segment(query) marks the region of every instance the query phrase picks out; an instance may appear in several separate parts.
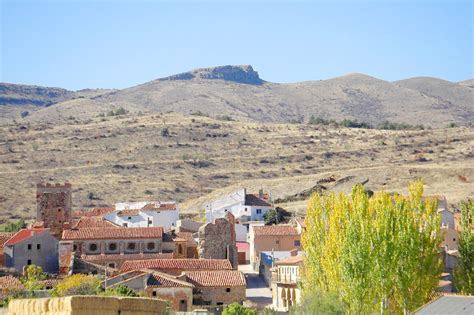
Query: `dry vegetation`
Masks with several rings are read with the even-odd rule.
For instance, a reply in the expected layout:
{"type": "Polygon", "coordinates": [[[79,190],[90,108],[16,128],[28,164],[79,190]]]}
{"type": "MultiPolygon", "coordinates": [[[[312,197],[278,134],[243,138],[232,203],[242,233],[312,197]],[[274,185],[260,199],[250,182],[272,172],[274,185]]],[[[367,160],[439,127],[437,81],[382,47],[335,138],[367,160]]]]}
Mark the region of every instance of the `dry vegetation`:
{"type": "MultiPolygon", "coordinates": [[[[466,127],[411,131],[389,131],[339,128],[304,124],[281,124],[220,121],[205,117],[174,114],[129,115],[97,118],[85,121],[70,120],[66,123],[51,125],[37,123],[4,125],[0,130],[0,219],[31,218],[35,212],[35,184],[40,181],[61,182],[68,180],[73,184],[74,208],[84,208],[105,205],[124,200],[173,199],[179,201],[183,212],[196,213],[202,203],[226,191],[245,186],[254,189],[262,187],[270,191],[273,198],[284,198],[315,186],[322,179],[333,177],[324,187],[338,191],[347,191],[354,182],[365,182],[368,189],[404,192],[407,183],[414,178],[423,177],[427,183],[426,191],[430,194],[445,194],[451,204],[474,195],[474,129],[466,127]]],[[[282,203],[288,210],[302,211],[306,205],[304,200],[282,203]]]]}

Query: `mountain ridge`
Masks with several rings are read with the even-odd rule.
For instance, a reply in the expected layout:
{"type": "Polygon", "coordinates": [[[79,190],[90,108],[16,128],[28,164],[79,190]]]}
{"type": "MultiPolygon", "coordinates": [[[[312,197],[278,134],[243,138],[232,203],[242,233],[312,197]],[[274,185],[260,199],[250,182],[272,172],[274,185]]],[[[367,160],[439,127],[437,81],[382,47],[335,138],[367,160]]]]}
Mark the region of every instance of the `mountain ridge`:
{"type": "MultiPolygon", "coordinates": [[[[288,83],[275,83],[263,80],[251,65],[229,66],[201,68],[146,82],[142,84],[119,90],[89,90],[64,92],[65,96],[54,104],[55,98],[47,100],[47,107],[36,108],[26,119],[35,121],[56,122],[72,117],[79,119],[89,119],[98,115],[104,115],[121,107],[132,113],[175,112],[185,114],[199,113],[213,117],[226,116],[236,120],[268,122],[307,122],[312,117],[340,120],[347,119],[362,121],[376,125],[384,121],[441,127],[450,123],[471,124],[474,120],[474,89],[470,87],[471,79],[458,83],[430,77],[417,77],[392,82],[383,80],[362,73],[351,73],[331,79],[288,83]]],[[[0,85],[0,99],[6,96],[1,93],[0,85]]]]}

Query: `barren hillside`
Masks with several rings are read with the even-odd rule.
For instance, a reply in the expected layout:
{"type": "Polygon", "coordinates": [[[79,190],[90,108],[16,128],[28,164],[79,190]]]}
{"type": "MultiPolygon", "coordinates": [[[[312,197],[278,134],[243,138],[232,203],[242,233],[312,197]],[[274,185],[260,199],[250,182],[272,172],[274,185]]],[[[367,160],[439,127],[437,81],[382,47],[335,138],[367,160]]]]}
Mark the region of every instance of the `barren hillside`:
{"type": "MultiPolygon", "coordinates": [[[[409,181],[420,177],[426,180],[428,194],[446,194],[450,204],[474,195],[474,129],[466,127],[443,129],[408,131],[390,131],[340,128],[303,124],[236,122],[222,121],[200,116],[185,116],[178,114],[166,114],[136,115],[130,113],[120,116],[94,118],[87,121],[69,120],[65,123],[49,124],[44,123],[16,124],[0,127],[0,219],[32,217],[35,211],[35,184],[40,181],[61,182],[68,180],[73,184],[74,208],[88,208],[127,200],[174,199],[179,202],[184,213],[196,214],[204,201],[212,199],[224,191],[229,191],[243,186],[256,190],[261,187],[270,191],[273,198],[283,199],[315,186],[324,178],[334,178],[332,182],[323,185],[329,190],[349,190],[352,184],[362,181],[371,190],[403,191],[409,181]]],[[[305,207],[305,200],[295,200],[290,202],[282,201],[281,205],[292,211],[302,212],[305,207]]]]}

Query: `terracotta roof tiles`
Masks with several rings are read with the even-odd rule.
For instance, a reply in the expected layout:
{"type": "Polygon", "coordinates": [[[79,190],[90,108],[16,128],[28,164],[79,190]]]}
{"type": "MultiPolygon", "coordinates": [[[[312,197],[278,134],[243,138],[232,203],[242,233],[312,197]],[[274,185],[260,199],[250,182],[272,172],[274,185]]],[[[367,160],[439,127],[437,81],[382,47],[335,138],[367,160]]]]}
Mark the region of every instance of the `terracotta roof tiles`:
{"type": "Polygon", "coordinates": [[[76,219],[72,219],[71,226],[72,229],[89,228],[106,228],[117,227],[119,226],[101,217],[92,216],[88,217],[86,216],[76,219]]]}
{"type": "Polygon", "coordinates": [[[139,260],[125,261],[121,267],[121,271],[126,271],[142,269],[151,269],[155,270],[166,269],[197,270],[231,270],[232,268],[229,260],[207,259],[151,259],[149,260],[139,260]]]}
{"type": "Polygon", "coordinates": [[[84,228],[80,229],[64,230],[62,236],[62,240],[81,240],[104,239],[146,239],[162,238],[163,232],[163,227],[122,228],[124,227],[113,227],[111,228],[84,228]]]}
{"type": "Polygon", "coordinates": [[[141,254],[117,254],[95,255],[82,255],[80,258],[83,260],[91,262],[102,262],[114,260],[128,260],[132,261],[134,260],[157,259],[173,259],[173,253],[145,253],[141,254]]]}
{"type": "Polygon", "coordinates": [[[32,237],[33,236],[41,234],[50,230],[46,228],[31,228],[29,229],[23,229],[19,231],[10,238],[4,243],[4,246],[12,246],[22,242],[32,237]]]}
{"type": "Polygon", "coordinates": [[[14,277],[10,275],[6,275],[8,276],[4,276],[0,277],[0,289],[24,289],[24,287],[18,278],[14,277]]]}
{"type": "Polygon", "coordinates": [[[245,277],[241,271],[235,270],[217,270],[213,271],[188,271],[184,272],[185,275],[188,281],[197,287],[227,287],[246,286],[246,282],[245,277]]]}
{"type": "Polygon", "coordinates": [[[253,228],[255,237],[256,236],[287,236],[291,235],[295,236],[299,234],[296,228],[292,226],[288,225],[272,225],[268,226],[254,226],[253,228]]]}

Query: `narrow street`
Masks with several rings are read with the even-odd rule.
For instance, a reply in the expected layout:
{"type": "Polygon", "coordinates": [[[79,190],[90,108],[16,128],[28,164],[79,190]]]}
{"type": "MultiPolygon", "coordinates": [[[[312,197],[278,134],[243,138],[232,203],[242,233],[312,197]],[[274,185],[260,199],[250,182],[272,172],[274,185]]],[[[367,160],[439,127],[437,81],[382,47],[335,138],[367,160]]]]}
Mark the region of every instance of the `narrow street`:
{"type": "Polygon", "coordinates": [[[272,302],[272,294],[270,289],[266,285],[262,277],[256,271],[252,270],[251,265],[240,265],[239,270],[243,272],[246,278],[247,284],[246,294],[247,300],[253,306],[259,309],[263,309],[268,306],[271,306],[272,302]]]}

